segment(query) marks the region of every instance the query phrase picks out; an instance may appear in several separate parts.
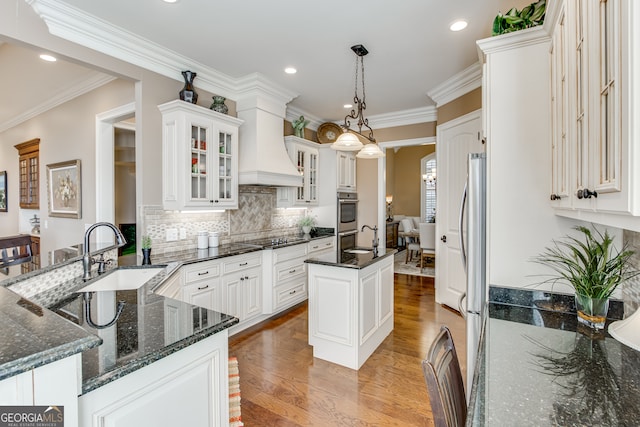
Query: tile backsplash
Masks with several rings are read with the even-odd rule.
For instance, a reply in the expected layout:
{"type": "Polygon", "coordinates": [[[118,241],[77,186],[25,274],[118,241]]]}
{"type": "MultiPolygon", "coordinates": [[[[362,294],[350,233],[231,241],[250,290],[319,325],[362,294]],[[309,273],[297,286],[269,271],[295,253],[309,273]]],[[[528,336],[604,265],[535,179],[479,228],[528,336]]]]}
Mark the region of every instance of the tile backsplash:
{"type": "MultiPolygon", "coordinates": [[[[640,276],[636,276],[636,277],[627,281],[622,287],[622,297],[625,304],[625,317],[631,315],[640,305],[640,276]]],[[[624,229],[623,238],[629,249],[635,251],[635,252],[631,259],[632,263],[634,269],[640,269],[640,233],[624,229]]]]}
{"type": "Polygon", "coordinates": [[[297,222],[304,213],[306,209],[280,209],[276,207],[277,189],[273,187],[257,186],[239,186],[239,204],[237,209],[220,212],[192,212],[166,211],[160,206],[143,206],[141,217],[143,234],[149,235],[152,240],[153,253],[160,254],[177,251],[195,249],[197,245],[196,238],[198,231],[216,231],[220,233],[220,244],[240,242],[267,237],[298,234],[297,222]],[[179,237],[181,228],[186,232],[186,238],[173,241],[166,241],[166,235],[167,229],[176,229],[179,237]]]}

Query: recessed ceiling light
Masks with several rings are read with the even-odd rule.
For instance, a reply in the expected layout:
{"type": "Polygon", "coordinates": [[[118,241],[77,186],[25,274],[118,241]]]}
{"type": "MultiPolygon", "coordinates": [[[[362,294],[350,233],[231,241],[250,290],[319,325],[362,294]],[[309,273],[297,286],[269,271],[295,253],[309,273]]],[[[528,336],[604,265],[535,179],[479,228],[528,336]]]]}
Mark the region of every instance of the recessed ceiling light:
{"type": "Polygon", "coordinates": [[[178,1],[176,0],[163,0],[164,2],[169,3],[175,3],[178,1]]]}
{"type": "Polygon", "coordinates": [[[41,54],[39,58],[45,61],[52,62],[58,61],[57,60],[54,56],[46,54],[41,54]]]}
{"type": "Polygon", "coordinates": [[[288,67],[283,71],[288,74],[293,74],[297,73],[297,69],[292,67],[288,67]]]}
{"type": "Polygon", "coordinates": [[[352,108],[354,106],[351,104],[344,104],[343,108],[344,107],[346,109],[352,108]]]}
{"type": "Polygon", "coordinates": [[[467,21],[463,20],[457,20],[450,25],[450,30],[455,32],[460,31],[466,28],[468,24],[467,21]]]}

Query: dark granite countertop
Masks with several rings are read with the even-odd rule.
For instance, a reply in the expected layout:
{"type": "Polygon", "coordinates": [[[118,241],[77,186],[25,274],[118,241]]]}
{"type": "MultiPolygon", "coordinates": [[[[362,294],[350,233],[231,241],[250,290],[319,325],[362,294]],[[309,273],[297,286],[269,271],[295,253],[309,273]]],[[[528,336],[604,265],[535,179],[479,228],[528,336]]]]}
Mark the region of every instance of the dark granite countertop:
{"type": "Polygon", "coordinates": [[[21,297],[10,290],[0,287],[0,355],[0,380],[4,379],[73,355],[101,344],[102,340],[94,334],[75,327],[70,327],[67,321],[48,310],[36,304],[21,297]]]}
{"type": "MultiPolygon", "coordinates": [[[[487,315],[481,338],[467,421],[467,426],[502,426],[507,425],[530,426],[552,425],[565,426],[597,425],[602,426],[640,426],[640,414],[637,410],[640,406],[640,353],[615,340],[605,331],[595,332],[577,322],[572,296],[553,294],[547,292],[491,287],[490,302],[487,306],[487,315]]],[[[608,322],[622,316],[622,302],[611,300],[608,322]]]]}
{"type": "MultiPolygon", "coordinates": [[[[125,300],[125,308],[116,324],[100,331],[87,325],[83,310],[83,293],[76,292],[102,276],[86,282],[79,276],[61,285],[38,294],[26,300],[8,289],[0,287],[0,320],[3,326],[0,335],[2,346],[0,350],[0,380],[83,351],[83,394],[136,370],[189,345],[239,323],[237,318],[158,295],[152,292],[183,265],[260,251],[264,247],[247,242],[225,245],[215,248],[177,252],[152,256],[152,266],[119,267],[122,268],[157,268],[159,273],[137,290],[93,292],[92,307],[98,304],[104,311],[92,316],[95,323],[105,323],[113,317],[104,312],[114,312],[118,300],[125,300]],[[182,317],[191,323],[180,328],[182,335],[168,337],[164,330],[164,309],[167,305],[191,315],[182,317]]],[[[294,241],[287,245],[301,244],[312,240],[334,235],[331,233],[323,233],[294,241]]],[[[116,269],[111,269],[104,274],[112,274],[116,269]]]]}
{"type": "Polygon", "coordinates": [[[330,253],[309,258],[305,261],[306,263],[323,265],[343,268],[362,269],[389,256],[393,256],[397,251],[396,249],[386,249],[385,252],[374,257],[372,251],[363,254],[355,253],[344,253],[342,254],[330,253]]]}

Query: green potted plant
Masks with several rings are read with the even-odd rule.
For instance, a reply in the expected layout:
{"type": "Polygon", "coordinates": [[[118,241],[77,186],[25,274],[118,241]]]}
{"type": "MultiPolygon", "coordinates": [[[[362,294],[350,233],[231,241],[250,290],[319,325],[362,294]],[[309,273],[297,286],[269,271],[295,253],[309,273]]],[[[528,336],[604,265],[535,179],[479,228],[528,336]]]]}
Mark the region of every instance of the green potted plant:
{"type": "Polygon", "coordinates": [[[542,283],[554,283],[559,282],[569,284],[575,291],[575,298],[578,321],[596,329],[603,329],[608,311],[609,299],[619,284],[635,276],[640,272],[633,269],[629,261],[634,252],[623,247],[622,251],[616,251],[613,245],[613,239],[605,229],[604,234],[594,228],[594,233],[589,227],[577,226],[573,228],[583,233],[584,241],[576,237],[567,236],[562,240],[553,242],[552,246],[546,248],[542,254],[534,258],[534,262],[549,266],[556,273],[542,283]]]}
{"type": "Polygon", "coordinates": [[[304,234],[308,234],[314,229],[316,224],[316,218],[310,215],[305,215],[298,220],[298,225],[302,230],[304,234]]]}
{"type": "Polygon", "coordinates": [[[149,265],[151,264],[150,257],[152,241],[149,235],[143,235],[141,241],[141,245],[142,249],[143,257],[142,265],[149,265]]]}
{"type": "Polygon", "coordinates": [[[511,8],[506,14],[498,13],[493,22],[492,31],[493,36],[499,35],[524,29],[543,24],[545,16],[546,6],[546,0],[540,0],[530,4],[519,11],[515,8],[511,8]]]}

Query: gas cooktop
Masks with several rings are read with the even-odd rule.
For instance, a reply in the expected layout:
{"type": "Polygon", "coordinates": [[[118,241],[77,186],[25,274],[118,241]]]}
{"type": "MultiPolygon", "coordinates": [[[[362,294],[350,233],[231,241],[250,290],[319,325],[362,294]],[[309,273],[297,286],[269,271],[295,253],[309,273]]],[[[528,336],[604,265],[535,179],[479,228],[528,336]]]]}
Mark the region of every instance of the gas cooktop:
{"type": "Polygon", "coordinates": [[[261,246],[264,248],[276,248],[304,242],[308,240],[303,237],[299,236],[285,236],[281,237],[277,237],[258,239],[245,242],[247,244],[261,246]]]}

